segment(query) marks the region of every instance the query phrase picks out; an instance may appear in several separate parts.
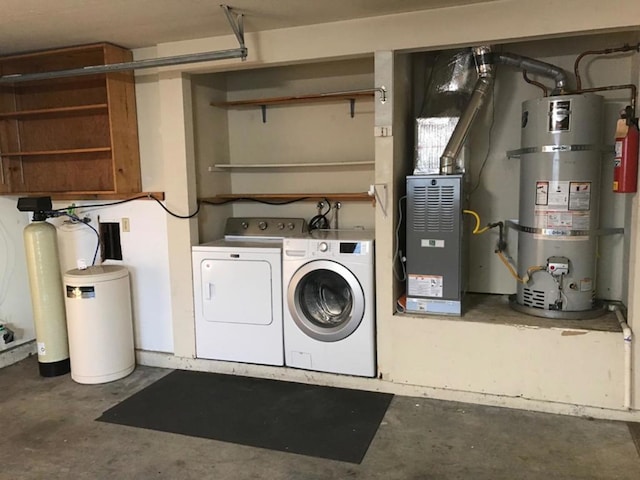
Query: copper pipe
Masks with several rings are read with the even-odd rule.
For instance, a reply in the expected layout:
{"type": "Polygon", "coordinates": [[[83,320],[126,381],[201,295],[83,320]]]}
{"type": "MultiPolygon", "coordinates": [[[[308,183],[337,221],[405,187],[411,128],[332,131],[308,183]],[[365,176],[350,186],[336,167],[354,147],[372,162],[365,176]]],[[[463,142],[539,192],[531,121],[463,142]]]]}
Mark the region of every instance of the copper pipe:
{"type": "Polygon", "coordinates": [[[577,90],[571,93],[581,94],[579,93],[588,93],[602,91],[620,90],[627,89],[631,90],[630,104],[632,111],[632,116],[634,116],[635,118],[637,87],[633,84],[626,84],[622,85],[615,85],[582,89],[577,90]]]}
{"type": "Polygon", "coordinates": [[[576,79],[576,86],[577,90],[581,90],[581,80],[579,72],[579,63],[584,56],[591,55],[598,55],[615,53],[620,52],[626,52],[630,51],[635,50],[640,52],[640,43],[636,44],[638,45],[632,46],[626,44],[621,47],[612,48],[600,50],[594,50],[586,51],[580,54],[576,59],[574,63],[574,71],[576,79]]]}
{"type": "Polygon", "coordinates": [[[531,79],[527,76],[527,71],[523,70],[522,74],[524,79],[527,83],[531,84],[540,88],[543,90],[544,97],[548,97],[548,88],[543,84],[539,82],[535,81],[531,79]]]}

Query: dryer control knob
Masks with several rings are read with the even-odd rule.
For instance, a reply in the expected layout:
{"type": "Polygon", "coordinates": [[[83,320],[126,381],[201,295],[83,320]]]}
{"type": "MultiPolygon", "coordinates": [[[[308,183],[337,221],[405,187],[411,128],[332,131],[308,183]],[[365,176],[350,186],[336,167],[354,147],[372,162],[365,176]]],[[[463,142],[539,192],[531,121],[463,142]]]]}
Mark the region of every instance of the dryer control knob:
{"type": "Polygon", "coordinates": [[[322,252],[326,252],[328,249],[329,248],[327,243],[326,242],[322,242],[318,245],[318,249],[322,252]]]}
{"type": "Polygon", "coordinates": [[[248,222],[244,221],[241,224],[241,225],[243,229],[247,229],[249,226],[248,222]]]}
{"type": "Polygon", "coordinates": [[[287,225],[288,229],[290,230],[294,230],[296,228],[294,223],[293,222],[289,222],[287,225]]]}
{"type": "Polygon", "coordinates": [[[277,227],[279,230],[283,230],[285,226],[284,223],[280,222],[277,225],[277,227]]]}
{"type": "Polygon", "coordinates": [[[264,221],[260,221],[258,224],[258,228],[261,230],[266,230],[267,226],[267,222],[264,221]]]}

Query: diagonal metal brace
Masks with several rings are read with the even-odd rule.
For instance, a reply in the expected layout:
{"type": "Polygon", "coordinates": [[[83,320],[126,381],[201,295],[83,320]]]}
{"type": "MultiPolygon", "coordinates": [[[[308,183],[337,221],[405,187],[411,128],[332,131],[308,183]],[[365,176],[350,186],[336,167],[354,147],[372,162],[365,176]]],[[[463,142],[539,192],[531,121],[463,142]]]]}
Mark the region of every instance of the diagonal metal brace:
{"type": "MultiPolygon", "coordinates": [[[[233,18],[231,9],[228,5],[222,4],[220,6],[223,10],[232,29],[240,46],[240,48],[246,51],[244,36],[243,14],[236,14],[236,19],[233,18]]],[[[246,53],[242,58],[243,61],[246,60],[246,53]]]]}
{"type": "Polygon", "coordinates": [[[247,56],[247,50],[244,44],[244,33],[242,15],[237,15],[237,22],[232,18],[229,6],[221,5],[240,44],[240,48],[235,49],[188,54],[118,63],[99,65],[93,65],[58,71],[49,71],[23,74],[19,73],[0,76],[0,85],[30,81],[47,80],[55,78],[74,77],[87,75],[102,74],[124,71],[129,71],[147,68],[161,67],[235,58],[240,58],[244,61],[247,56]]]}

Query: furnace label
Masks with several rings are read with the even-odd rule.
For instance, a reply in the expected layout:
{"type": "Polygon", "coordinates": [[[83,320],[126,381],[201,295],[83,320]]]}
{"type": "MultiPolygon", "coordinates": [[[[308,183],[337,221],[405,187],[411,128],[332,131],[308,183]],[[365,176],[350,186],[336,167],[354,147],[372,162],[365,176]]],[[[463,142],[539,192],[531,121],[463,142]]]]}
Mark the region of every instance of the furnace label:
{"type": "Polygon", "coordinates": [[[443,277],[438,275],[418,275],[412,274],[408,276],[408,296],[433,297],[443,298],[443,277]]]}

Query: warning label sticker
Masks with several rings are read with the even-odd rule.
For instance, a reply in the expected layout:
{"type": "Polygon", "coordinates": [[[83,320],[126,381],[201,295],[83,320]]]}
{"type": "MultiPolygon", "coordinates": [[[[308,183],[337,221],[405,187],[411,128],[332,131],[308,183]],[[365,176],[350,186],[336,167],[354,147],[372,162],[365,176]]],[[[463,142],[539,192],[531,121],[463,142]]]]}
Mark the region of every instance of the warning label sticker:
{"type": "Polygon", "coordinates": [[[535,204],[538,205],[544,206],[548,205],[549,186],[549,182],[545,181],[537,181],[536,184],[536,200],[535,204]]]}
{"type": "Polygon", "coordinates": [[[569,191],[569,210],[590,210],[591,188],[591,182],[570,182],[569,191]]]}
{"type": "Polygon", "coordinates": [[[548,208],[555,210],[568,210],[569,198],[569,186],[570,182],[566,181],[550,181],[549,183],[548,208]]]}
{"type": "Polygon", "coordinates": [[[411,296],[432,297],[436,297],[440,298],[443,297],[443,277],[439,275],[422,275],[410,274],[408,277],[408,295],[411,296]]]}
{"type": "Polygon", "coordinates": [[[535,227],[541,229],[557,229],[580,230],[589,230],[590,226],[590,216],[588,212],[574,212],[560,211],[536,210],[535,215],[535,227]]]}

